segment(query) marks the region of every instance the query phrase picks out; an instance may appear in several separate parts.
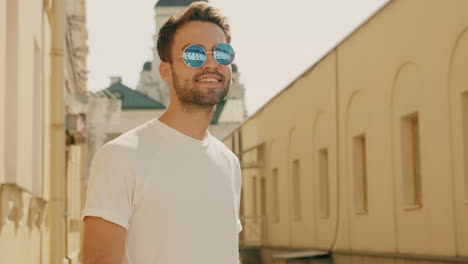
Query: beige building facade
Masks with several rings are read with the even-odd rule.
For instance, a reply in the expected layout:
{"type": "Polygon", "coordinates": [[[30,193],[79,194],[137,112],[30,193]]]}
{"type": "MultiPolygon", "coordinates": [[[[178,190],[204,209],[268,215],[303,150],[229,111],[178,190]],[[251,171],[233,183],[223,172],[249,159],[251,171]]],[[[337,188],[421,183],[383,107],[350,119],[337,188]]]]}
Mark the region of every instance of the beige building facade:
{"type": "Polygon", "coordinates": [[[389,3],[245,122],[223,141],[241,158],[243,166],[243,192],[241,213],[244,219],[244,230],[240,237],[245,247],[252,246],[260,249],[262,263],[308,263],[279,258],[277,254],[293,251],[317,250],[330,253],[335,263],[468,263],[468,28],[468,1],[413,0],[409,1],[395,0],[389,3]]]}
{"type": "Polygon", "coordinates": [[[85,0],[47,0],[43,1],[21,0],[0,0],[0,189],[0,263],[80,263],[81,234],[79,221],[83,196],[83,185],[86,168],[85,126],[86,100],[66,100],[66,98],[86,98],[86,78],[87,34],[85,26],[85,0]]]}

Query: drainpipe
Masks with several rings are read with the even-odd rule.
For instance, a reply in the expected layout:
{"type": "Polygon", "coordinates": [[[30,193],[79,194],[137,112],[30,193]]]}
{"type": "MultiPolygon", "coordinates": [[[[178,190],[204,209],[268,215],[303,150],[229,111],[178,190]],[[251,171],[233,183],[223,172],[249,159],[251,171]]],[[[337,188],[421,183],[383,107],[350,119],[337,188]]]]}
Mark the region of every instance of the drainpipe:
{"type": "Polygon", "coordinates": [[[51,19],[52,32],[51,55],[51,100],[50,115],[51,125],[50,123],[51,136],[50,140],[51,144],[51,155],[50,164],[51,172],[49,205],[50,221],[50,259],[51,263],[67,263],[65,251],[66,230],[65,191],[66,190],[65,181],[66,174],[65,169],[65,104],[64,99],[65,81],[64,70],[65,62],[64,58],[65,50],[65,26],[66,22],[65,17],[65,1],[61,0],[53,0],[53,5],[51,19]]]}

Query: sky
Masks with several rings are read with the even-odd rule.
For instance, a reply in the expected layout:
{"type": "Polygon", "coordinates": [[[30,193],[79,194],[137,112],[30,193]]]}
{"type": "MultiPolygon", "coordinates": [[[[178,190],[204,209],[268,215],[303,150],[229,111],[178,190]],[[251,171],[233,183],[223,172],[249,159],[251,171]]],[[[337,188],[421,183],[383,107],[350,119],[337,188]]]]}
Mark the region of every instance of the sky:
{"type": "MultiPolygon", "coordinates": [[[[251,115],[287,86],[332,49],[390,0],[267,0],[208,0],[228,18],[231,25],[232,45],[236,51],[236,60],[240,75],[240,82],[245,85],[246,93],[245,98],[248,114],[251,115]]],[[[102,90],[110,85],[110,76],[121,76],[123,83],[131,88],[136,88],[144,61],[152,60],[153,36],[155,32],[155,14],[154,7],[156,0],[100,0],[96,1],[87,1],[87,20],[89,53],[88,60],[88,89],[92,91],[102,90]]]]}

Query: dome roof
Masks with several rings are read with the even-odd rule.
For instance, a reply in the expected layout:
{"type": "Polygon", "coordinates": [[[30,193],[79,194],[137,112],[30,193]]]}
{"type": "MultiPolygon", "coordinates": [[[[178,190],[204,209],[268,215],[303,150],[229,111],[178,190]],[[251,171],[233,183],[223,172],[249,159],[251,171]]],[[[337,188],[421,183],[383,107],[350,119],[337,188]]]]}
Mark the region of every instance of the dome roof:
{"type": "Polygon", "coordinates": [[[148,61],[144,63],[143,67],[143,71],[151,71],[152,66],[152,62],[150,61],[148,61]]]}
{"type": "Polygon", "coordinates": [[[234,62],[232,65],[232,72],[238,72],[238,68],[236,64],[234,62]]]}
{"type": "MultiPolygon", "coordinates": [[[[159,0],[155,5],[155,7],[164,6],[189,6],[192,2],[196,2],[198,0],[159,0]]],[[[200,0],[202,1],[209,2],[206,0],[200,0]]]]}

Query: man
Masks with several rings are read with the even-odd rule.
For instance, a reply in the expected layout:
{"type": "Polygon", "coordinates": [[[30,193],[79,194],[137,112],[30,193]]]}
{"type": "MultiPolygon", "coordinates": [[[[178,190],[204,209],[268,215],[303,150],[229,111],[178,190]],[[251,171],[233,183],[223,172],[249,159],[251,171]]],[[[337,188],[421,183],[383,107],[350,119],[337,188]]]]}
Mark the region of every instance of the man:
{"type": "Polygon", "coordinates": [[[87,188],[87,200],[83,215],[85,225],[83,255],[85,264],[99,263],[158,264],[237,264],[238,252],[238,233],[242,229],[238,216],[240,198],[241,174],[239,161],[235,155],[207,131],[217,103],[223,99],[229,90],[231,78],[231,64],[235,54],[230,45],[230,31],[226,18],[206,2],[195,2],[180,16],[171,17],[160,30],[157,45],[161,62],[159,70],[170,91],[170,104],[164,113],[158,118],[151,120],[108,143],[96,153],[91,168],[91,173],[87,188]]]}

